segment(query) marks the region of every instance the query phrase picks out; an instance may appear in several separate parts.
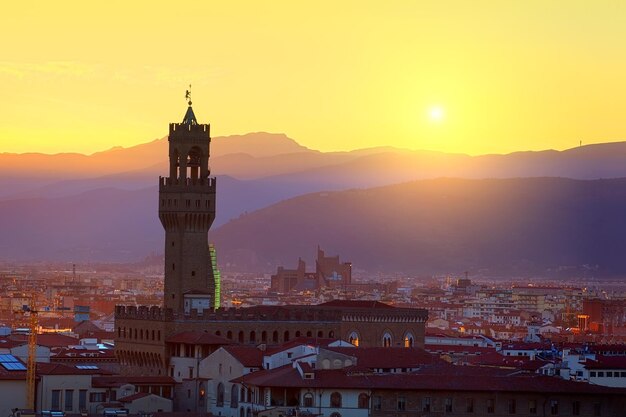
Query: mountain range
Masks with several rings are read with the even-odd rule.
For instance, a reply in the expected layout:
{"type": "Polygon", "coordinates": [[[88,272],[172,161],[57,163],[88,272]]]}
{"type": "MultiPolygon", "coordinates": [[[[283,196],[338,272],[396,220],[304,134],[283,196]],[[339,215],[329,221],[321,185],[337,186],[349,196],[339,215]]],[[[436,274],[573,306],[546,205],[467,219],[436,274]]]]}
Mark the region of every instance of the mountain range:
{"type": "MultiPolygon", "coordinates": [[[[619,263],[574,246],[567,230],[578,230],[583,241],[597,243],[618,238],[605,229],[602,235],[584,222],[626,207],[620,196],[622,180],[588,181],[601,179],[626,177],[626,141],[584,146],[562,151],[519,152],[510,154],[473,156],[382,147],[344,152],[322,152],[306,148],[284,134],[257,133],[212,138],[211,171],[218,176],[217,218],[210,236],[217,242],[220,259],[234,267],[270,270],[278,264],[289,265],[319,244],[353,261],[358,268],[426,273],[472,269],[508,274],[568,267],[585,268],[609,274],[621,272],[619,263]],[[504,212],[511,225],[501,223],[498,234],[489,221],[481,222],[481,215],[496,216],[504,212]],[[533,238],[545,243],[556,239],[553,259],[547,259],[533,238]],[[533,203],[532,210],[516,210],[504,202],[517,201],[522,208],[524,191],[533,203]],[[527,232],[534,221],[552,238],[527,232]],[[442,189],[453,207],[445,206],[436,191],[442,189]],[[608,193],[596,204],[594,191],[601,189],[608,193]],[[555,207],[572,207],[577,207],[559,214],[555,207]],[[465,216],[470,225],[481,225],[485,228],[462,226],[465,216]],[[425,224],[416,223],[416,218],[429,219],[425,224]],[[501,243],[490,247],[483,240],[501,243]],[[507,240],[512,244],[510,252],[505,250],[507,240]]],[[[157,177],[167,173],[167,138],[128,148],[116,148],[90,155],[72,154],[0,154],[0,260],[16,260],[131,261],[162,250],[162,230],[157,217],[157,177]]]]}

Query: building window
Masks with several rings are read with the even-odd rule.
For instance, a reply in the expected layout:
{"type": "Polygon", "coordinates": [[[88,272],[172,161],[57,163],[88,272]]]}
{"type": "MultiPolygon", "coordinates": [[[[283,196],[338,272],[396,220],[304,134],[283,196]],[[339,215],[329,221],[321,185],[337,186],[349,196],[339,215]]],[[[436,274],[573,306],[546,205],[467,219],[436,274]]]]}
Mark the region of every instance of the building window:
{"type": "Polygon", "coordinates": [[[572,415],[576,416],[580,415],[580,401],[573,401],[572,406],[572,415]]]}
{"type": "Polygon", "coordinates": [[[590,373],[590,377],[596,377],[596,373],[595,371],[591,371],[590,373]]]}
{"type": "Polygon", "coordinates": [[[221,383],[219,383],[217,388],[216,405],[218,407],[223,407],[224,403],[224,385],[221,383]]]}
{"type": "Polygon", "coordinates": [[[422,411],[429,412],[430,412],[431,408],[431,398],[429,397],[426,397],[422,398],[422,411]]]}
{"type": "Polygon", "coordinates": [[[54,410],[60,410],[61,404],[60,406],[61,394],[61,390],[52,390],[51,404],[51,408],[54,410]]]}
{"type": "Polygon", "coordinates": [[[359,336],[357,332],[353,332],[349,335],[348,342],[351,344],[358,347],[359,345],[359,336]]]}
{"type": "Polygon", "coordinates": [[[392,338],[390,334],[389,333],[385,333],[383,336],[382,341],[383,347],[391,347],[392,345],[392,338]]]}
{"type": "Polygon", "coordinates": [[[189,367],[189,379],[193,379],[193,373],[194,369],[193,367],[189,367]]]}
{"type": "Polygon", "coordinates": [[[231,392],[230,405],[231,408],[237,408],[238,406],[238,390],[237,386],[233,384],[231,388],[231,392]]]}
{"type": "Polygon", "coordinates": [[[445,411],[449,413],[451,413],[453,410],[453,399],[449,397],[445,398],[445,411]]]}
{"type": "Polygon", "coordinates": [[[78,407],[79,405],[79,411],[81,411],[86,410],[87,406],[86,404],[87,402],[87,390],[79,390],[79,402],[78,407]]]}
{"type": "Polygon", "coordinates": [[[414,343],[414,336],[410,332],[406,334],[404,338],[404,347],[407,348],[413,347],[414,343]]]}
{"type": "Polygon", "coordinates": [[[466,412],[469,413],[473,413],[474,411],[474,402],[473,398],[467,398],[466,401],[466,412]]]}
{"type": "Polygon", "coordinates": [[[64,406],[65,411],[73,411],[73,397],[74,391],[72,390],[65,390],[65,408],[64,406]]]}
{"type": "Polygon", "coordinates": [[[593,406],[593,415],[596,416],[601,416],[601,404],[599,403],[594,403],[593,406]]]}
{"type": "Polygon", "coordinates": [[[343,407],[342,406],[342,397],[340,393],[338,392],[333,392],[330,397],[330,407],[339,408],[343,407]]]}
{"type": "Polygon", "coordinates": [[[551,400],[550,403],[550,411],[551,415],[558,415],[559,411],[558,402],[558,400],[551,400]]]}
{"type": "Polygon", "coordinates": [[[487,413],[492,414],[495,412],[495,400],[493,399],[488,399],[487,402],[487,413]]]}
{"type": "MultiPolygon", "coordinates": [[[[105,400],[105,392],[91,392],[89,396],[89,401],[93,403],[97,403],[104,402],[105,400]]],[[[58,409],[58,407],[55,408],[58,409]]]]}
{"type": "Polygon", "coordinates": [[[401,411],[405,411],[406,409],[406,398],[403,396],[398,396],[397,399],[397,410],[401,411]]]}
{"type": "Polygon", "coordinates": [[[382,406],[382,398],[379,396],[374,396],[372,400],[372,408],[377,411],[381,410],[382,406]]]}
{"type": "Polygon", "coordinates": [[[284,334],[284,336],[283,341],[285,342],[289,341],[290,335],[289,336],[289,331],[285,331],[284,334]]]}
{"type": "Polygon", "coordinates": [[[303,397],[303,403],[304,407],[313,407],[314,405],[314,397],[312,393],[308,392],[309,393],[305,393],[303,397]]]}
{"type": "Polygon", "coordinates": [[[516,400],[514,399],[509,399],[508,402],[508,410],[509,414],[515,414],[516,412],[516,400]]]}
{"type": "Polygon", "coordinates": [[[369,396],[365,393],[360,393],[358,399],[358,408],[361,408],[365,409],[369,408],[369,396]]]}
{"type": "Polygon", "coordinates": [[[530,400],[529,403],[529,413],[532,414],[537,414],[537,401],[535,400],[530,400]]]}

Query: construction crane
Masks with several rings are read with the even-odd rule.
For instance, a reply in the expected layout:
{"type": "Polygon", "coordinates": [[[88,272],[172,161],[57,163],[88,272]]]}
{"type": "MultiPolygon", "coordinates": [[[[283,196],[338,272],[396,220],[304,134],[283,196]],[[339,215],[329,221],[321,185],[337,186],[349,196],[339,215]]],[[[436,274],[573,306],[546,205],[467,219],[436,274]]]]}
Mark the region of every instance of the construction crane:
{"type": "Polygon", "coordinates": [[[37,340],[38,320],[38,315],[39,311],[35,309],[36,303],[36,297],[34,293],[30,296],[30,306],[26,305],[23,305],[21,310],[17,312],[22,314],[24,316],[28,316],[29,326],[28,347],[27,370],[27,407],[29,407],[33,410],[35,410],[35,405],[36,395],[35,391],[36,369],[37,340]]]}

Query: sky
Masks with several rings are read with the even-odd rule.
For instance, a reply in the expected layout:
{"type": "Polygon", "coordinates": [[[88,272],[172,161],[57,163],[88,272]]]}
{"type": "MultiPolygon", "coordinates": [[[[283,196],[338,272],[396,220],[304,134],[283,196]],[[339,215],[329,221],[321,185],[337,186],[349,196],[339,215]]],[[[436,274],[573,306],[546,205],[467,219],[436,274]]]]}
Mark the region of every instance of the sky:
{"type": "Polygon", "coordinates": [[[61,1],[7,2],[0,15],[0,152],[91,153],[117,146],[131,146],[166,136],[169,122],[180,122],[185,112],[185,91],[191,83],[194,109],[200,123],[210,123],[213,137],[259,131],[282,132],[309,148],[331,151],[383,146],[474,154],[569,148],[584,144],[626,140],[626,1],[362,1],[271,2],[219,1],[176,2],[138,1],[77,2],[61,1]]]}

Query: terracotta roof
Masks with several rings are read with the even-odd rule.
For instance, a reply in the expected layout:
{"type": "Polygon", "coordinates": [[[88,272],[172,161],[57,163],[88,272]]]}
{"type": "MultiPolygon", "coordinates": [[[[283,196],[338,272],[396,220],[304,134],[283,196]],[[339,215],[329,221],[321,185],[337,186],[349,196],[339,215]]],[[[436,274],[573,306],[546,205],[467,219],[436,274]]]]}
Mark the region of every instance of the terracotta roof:
{"type": "Polygon", "coordinates": [[[15,340],[5,337],[0,337],[0,349],[12,349],[12,348],[24,345],[28,343],[27,340],[15,340]]]}
{"type": "Polygon", "coordinates": [[[230,340],[207,332],[199,331],[187,331],[185,332],[180,332],[166,338],[166,342],[174,343],[198,344],[203,345],[227,345],[235,343],[230,340]]]}
{"type": "Polygon", "coordinates": [[[596,357],[596,361],[591,360],[587,360],[584,364],[585,368],[590,369],[615,369],[626,370],[626,356],[598,356],[596,357]]]}
{"type": "Polygon", "coordinates": [[[67,346],[79,344],[79,340],[76,338],[59,334],[49,333],[51,334],[37,334],[37,344],[41,346],[51,347],[67,347],[67,346]]]}
{"type": "Polygon", "coordinates": [[[37,371],[36,371],[38,375],[111,375],[112,372],[102,369],[99,366],[98,369],[80,369],[75,366],[71,366],[63,364],[57,363],[37,363],[37,371]]]}
{"type": "Polygon", "coordinates": [[[480,355],[495,352],[495,348],[491,347],[466,346],[462,345],[447,345],[429,344],[425,344],[425,350],[431,353],[443,354],[447,353],[452,354],[457,354],[480,355]]]}
{"type": "Polygon", "coordinates": [[[265,356],[269,355],[289,349],[297,346],[304,345],[316,346],[325,347],[334,342],[341,340],[336,338],[325,338],[303,337],[298,337],[282,344],[276,345],[268,346],[265,352],[263,352],[265,356]]]}
{"type": "Polygon", "coordinates": [[[395,391],[410,390],[420,390],[480,392],[539,392],[554,393],[607,394],[626,395],[626,389],[604,387],[581,382],[568,381],[563,379],[535,374],[507,375],[498,370],[448,365],[429,367],[414,373],[352,373],[349,368],[334,370],[316,370],[314,379],[304,379],[290,364],[276,369],[258,371],[233,380],[261,387],[292,388],[330,388],[391,390],[395,391]]]}
{"type": "Polygon", "coordinates": [[[263,363],[263,352],[257,348],[253,346],[235,345],[230,345],[222,347],[239,361],[243,366],[248,367],[256,367],[261,368],[263,363]]]}
{"type": "Polygon", "coordinates": [[[394,309],[394,307],[388,304],[383,303],[378,301],[358,300],[335,300],[324,303],[317,305],[323,307],[351,308],[355,308],[362,309],[360,308],[375,309],[394,309]]]}
{"type": "Polygon", "coordinates": [[[110,388],[119,387],[126,384],[139,385],[174,385],[175,381],[172,377],[164,376],[126,376],[117,375],[113,376],[101,376],[92,378],[92,386],[99,388],[110,388]]]}
{"type": "Polygon", "coordinates": [[[362,347],[358,348],[342,347],[328,347],[327,350],[336,352],[351,356],[356,357],[359,368],[385,368],[409,368],[416,367],[420,365],[436,363],[441,361],[438,357],[422,349],[416,348],[390,347],[362,347]]]}

